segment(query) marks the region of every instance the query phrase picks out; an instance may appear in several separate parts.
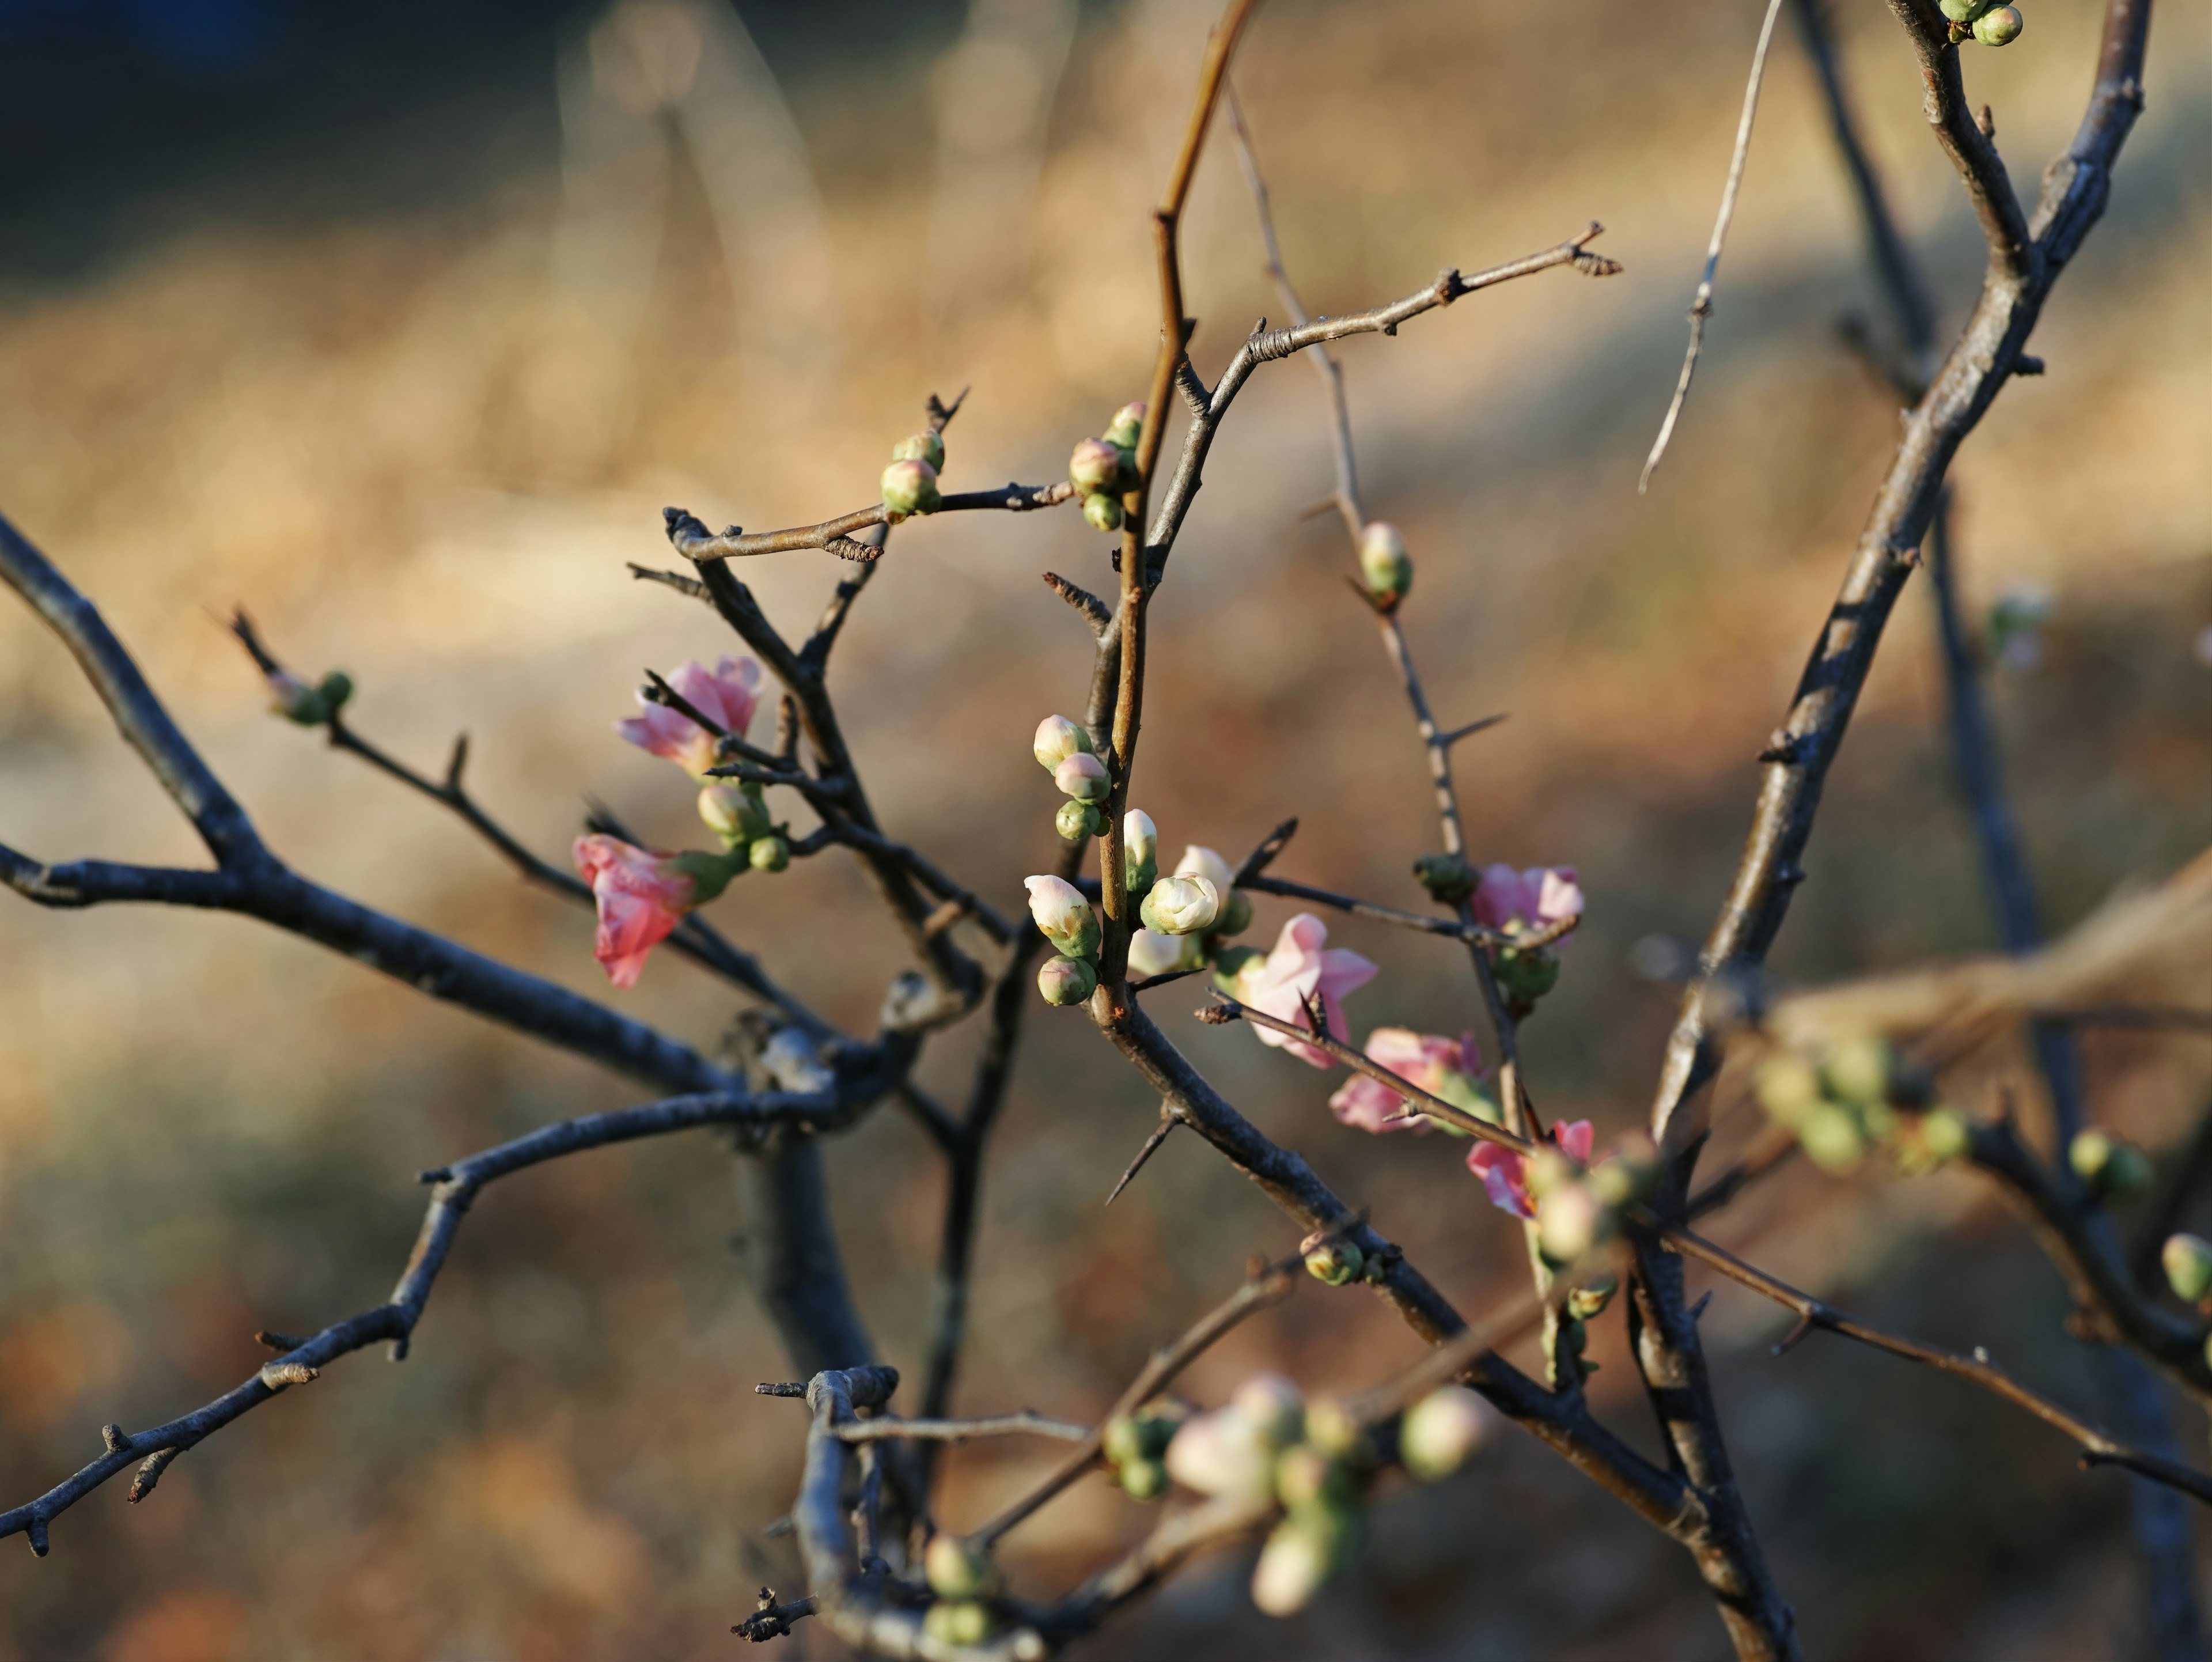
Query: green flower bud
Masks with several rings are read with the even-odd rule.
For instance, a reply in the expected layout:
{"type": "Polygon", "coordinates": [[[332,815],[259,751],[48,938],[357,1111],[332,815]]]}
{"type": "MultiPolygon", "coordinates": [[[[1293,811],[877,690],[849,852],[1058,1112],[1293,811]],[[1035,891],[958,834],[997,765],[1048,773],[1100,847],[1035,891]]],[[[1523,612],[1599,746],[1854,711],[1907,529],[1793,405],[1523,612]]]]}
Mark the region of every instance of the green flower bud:
{"type": "Polygon", "coordinates": [[[1130,1497],[1139,1501],[1148,1502],[1162,1498],[1170,1488],[1170,1479],[1164,1463],[1157,1458],[1146,1458],[1119,1464],[1115,1469],[1115,1481],[1130,1497]]]}
{"type": "Polygon", "coordinates": [[[1393,525],[1379,521],[1369,523],[1362,531],[1358,545],[1358,558],[1365,587],[1376,599],[1395,604],[1410,589],[1413,568],[1402,538],[1393,525]]]}
{"type": "Polygon", "coordinates": [[[1232,1394],[1229,1406],[1231,1413],[1268,1447],[1280,1449],[1299,1440],[1303,1434],[1304,1410],[1304,1397],[1293,1383],[1273,1373],[1263,1373],[1249,1377],[1232,1394]]]}
{"type": "Polygon", "coordinates": [[[1333,1460],[1346,1460],[1365,1446],[1365,1434],[1340,1398],[1322,1396],[1306,1404],[1304,1434],[1306,1444],[1333,1460]]]}
{"type": "Polygon", "coordinates": [[[1213,925],[1213,932],[1218,935],[1228,936],[1241,934],[1249,927],[1253,916],[1250,900],[1242,891],[1232,888],[1229,892],[1220,916],[1213,925]]]}
{"type": "Polygon", "coordinates": [[[1226,995],[1236,996],[1238,974],[1247,964],[1264,959],[1266,954],[1260,949],[1246,946],[1231,946],[1220,949],[1214,956],[1214,984],[1226,995]]]}
{"type": "Polygon", "coordinates": [[[880,480],[883,503],[901,515],[924,514],[935,511],[941,504],[936,470],[927,462],[915,458],[894,461],[884,472],[880,480]]]}
{"type": "Polygon", "coordinates": [[[1310,1444],[1302,1444],[1286,1450],[1277,1460],[1274,1470],[1275,1492],[1283,1506],[1292,1510],[1319,1504],[1342,1506],[1356,1499],[1356,1490],[1344,1465],[1310,1444]]]}
{"type": "Polygon", "coordinates": [[[1285,1617],[1302,1610],[1350,1555],[1355,1533],[1349,1507],[1318,1505],[1297,1508],[1276,1525],[1263,1547],[1250,1584],[1254,1604],[1266,1614],[1285,1617]]]}
{"type": "Polygon", "coordinates": [[[703,787],[696,801],[700,818],[727,847],[737,847],[768,835],[773,827],[759,787],[716,780],[703,787]]]}
{"type": "Polygon", "coordinates": [[[2120,1196],[2136,1192],[2148,1184],[2153,1174],[2148,1158],[2131,1144],[2091,1128],[2077,1135],[2069,1149],[2069,1162],[2077,1174],[2100,1196],[2120,1196]]]}
{"type": "Polygon", "coordinates": [[[1570,1183],[1545,1196],[1537,1202],[1537,1244],[1541,1255],[1552,1263],[1566,1264],[1576,1262],[1613,1232],[1613,1217],[1586,1183],[1570,1183]]]}
{"type": "Polygon", "coordinates": [[[1972,1127],[1958,1109],[1941,1105],[1921,1116],[1918,1126],[1919,1143],[1928,1156],[1938,1164],[1964,1157],[1972,1147],[1972,1127]]]}
{"type": "Polygon", "coordinates": [[[1983,13],[1973,21],[1972,30],[1974,37],[1983,44],[1994,47],[2005,46],[2019,37],[2024,27],[2024,19],[2017,7],[2002,4],[1983,13]]]}
{"type": "Polygon", "coordinates": [[[1823,1099],[1820,1078],[1813,1066],[1794,1052],[1784,1051],[1768,1056],[1759,1062],[1754,1073],[1754,1089],[1763,1108],[1778,1123],[1794,1127],[1823,1099]]]}
{"type": "Polygon", "coordinates": [[[1559,959],[1548,948],[1517,949],[1502,948],[1495,961],[1494,973],[1498,984],[1510,1004],[1524,1008],[1532,1007],[1557,984],[1560,971],[1559,959]]]}
{"type": "Polygon", "coordinates": [[[1089,998],[1097,987],[1096,971],[1086,959],[1054,956],[1040,967],[1037,977],[1039,990],[1048,1003],[1060,1008],[1079,1004],[1089,998]]]}
{"type": "Polygon", "coordinates": [[[754,870],[768,873],[780,872],[787,868],[790,861],[789,843],[781,836],[770,836],[755,840],[750,844],[748,856],[750,864],[754,870]]]}
{"type": "Polygon", "coordinates": [[[1123,510],[1119,498],[1103,492],[1092,491],[1085,496],[1081,510],[1085,521],[1101,533],[1110,533],[1119,529],[1123,522],[1123,510]]]}
{"type": "Polygon", "coordinates": [[[1993,0],[1938,0],[1939,10],[1948,21],[1960,24],[1968,24],[1990,8],[1993,0]]]}
{"type": "Polygon", "coordinates": [[[964,1538],[942,1531],[931,1538],[925,1555],[924,1568],[928,1586],[942,1598],[951,1600],[970,1599],[990,1592],[998,1582],[997,1568],[987,1553],[973,1549],[964,1538]]]}
{"type": "Polygon", "coordinates": [[[319,691],[287,671],[276,670],[266,675],[270,711],[301,726],[319,726],[327,719],[328,710],[319,691]]]}
{"type": "Polygon", "coordinates": [[[1033,756],[1048,772],[1055,771],[1061,763],[1074,755],[1092,753],[1093,746],[1086,728],[1055,714],[1041,721],[1033,738],[1033,756]]]}
{"type": "Polygon", "coordinates": [[[1133,808],[1124,814],[1122,824],[1122,842],[1126,888],[1133,892],[1147,890],[1157,878],[1157,828],[1148,814],[1133,808]],[[1151,876],[1141,875],[1149,869],[1151,876]]]}
{"type": "Polygon", "coordinates": [[[1138,443],[1147,408],[1146,402],[1139,401],[1127,405],[1118,411],[1103,435],[1109,442],[1123,450],[1133,450],[1138,443]]]}
{"type": "Polygon", "coordinates": [[[1143,1433],[1136,1419],[1130,1415],[1116,1415],[1108,1422],[1101,1434],[1101,1452],[1109,1463],[1116,1466],[1148,1457],[1143,1433]]]}
{"type": "Polygon", "coordinates": [[[1219,895],[1213,884],[1200,876],[1173,876],[1156,880],[1139,905],[1139,918],[1145,928],[1162,934],[1174,935],[1202,934],[1211,927],[1222,910],[1219,895]]]}
{"type": "Polygon", "coordinates": [[[1576,1319],[1584,1321],[1593,1319],[1603,1312],[1618,1290],[1618,1279],[1609,1275],[1598,1278],[1585,1287],[1577,1288],[1569,1294],[1565,1303],[1568,1314],[1576,1319]]]}
{"type": "Polygon", "coordinates": [[[1069,466],[1069,478],[1079,489],[1089,494],[1114,496],[1124,489],[1122,451],[1107,440],[1094,437],[1080,440],[1072,452],[1069,466]]]}
{"type": "Polygon", "coordinates": [[[927,432],[912,435],[899,441],[892,451],[893,460],[917,460],[925,462],[933,472],[941,473],[945,458],[945,448],[940,435],[935,432],[927,432]]]}
{"type": "Polygon", "coordinates": [[[1064,842],[1076,843],[1103,835],[1105,828],[1104,816],[1096,806],[1071,799],[1063,803],[1056,813],[1054,821],[1056,831],[1064,842]]]}
{"type": "Polygon", "coordinates": [[[1322,1243],[1305,1253],[1304,1262],[1308,1273],[1328,1286],[1343,1286],[1358,1278],[1364,1269],[1364,1257],[1360,1249],[1348,1241],[1334,1240],[1322,1243]]]}
{"type": "Polygon", "coordinates": [[[2188,1303],[2197,1303],[2212,1295],[2212,1244],[2193,1234],[2178,1233],[2169,1237],[2161,1250],[2161,1262],[2171,1287],[2178,1296],[2188,1303]]]}
{"type": "Polygon", "coordinates": [[[1455,904],[1474,892],[1480,878],[1462,855],[1451,854],[1435,854],[1421,856],[1413,862],[1413,873],[1434,899],[1445,904],[1455,904]]]}
{"type": "Polygon", "coordinates": [[[1431,1393],[1406,1412],[1400,1424],[1399,1456],[1407,1472],[1422,1482],[1435,1482],[1455,1473],[1487,1435],[1492,1414],[1475,1393],[1462,1385],[1448,1385],[1431,1393]]]}
{"type": "Polygon", "coordinates": [[[1821,1075],[1830,1094],[1843,1101],[1863,1106],[1889,1101],[1893,1062],[1887,1041],[1877,1036],[1860,1036],[1838,1039],[1829,1046],[1821,1065],[1821,1075]]]}
{"type": "Polygon", "coordinates": [[[1794,1128],[1806,1154],[1826,1171],[1839,1174],[1855,1170],[1866,1154],[1867,1143],[1858,1119],[1846,1109],[1825,1100],[1807,1111],[1794,1128]]]}
{"type": "Polygon", "coordinates": [[[925,1634],[934,1641],[949,1646],[974,1646],[988,1641],[996,1622],[988,1606],[969,1599],[934,1603],[925,1613],[923,1623],[925,1634]]]}
{"type": "Polygon", "coordinates": [[[695,904],[702,904],[718,897],[744,866],[745,857],[742,852],[710,853],[701,850],[684,850],[670,857],[669,864],[692,880],[695,886],[695,904]]]}
{"type": "Polygon", "coordinates": [[[329,715],[336,715],[350,697],[354,691],[354,684],[349,675],[341,670],[334,670],[326,673],[317,689],[329,715]]]}

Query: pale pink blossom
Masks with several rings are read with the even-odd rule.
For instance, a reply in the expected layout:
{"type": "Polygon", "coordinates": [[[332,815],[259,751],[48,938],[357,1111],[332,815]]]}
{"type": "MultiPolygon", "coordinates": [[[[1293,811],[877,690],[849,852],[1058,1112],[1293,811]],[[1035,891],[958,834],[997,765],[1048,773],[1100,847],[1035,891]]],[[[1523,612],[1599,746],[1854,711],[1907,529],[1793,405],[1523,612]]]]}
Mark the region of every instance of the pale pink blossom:
{"type": "MultiPolygon", "coordinates": [[[[1527,1184],[1526,1162],[1522,1154],[1494,1142],[1480,1141],[1468,1156],[1468,1168],[1482,1178],[1490,1200],[1499,1208],[1523,1220],[1534,1219],[1536,1212],[1527,1184]]],[[[1577,1164],[1587,1165],[1592,1151],[1594,1136],[1593,1123],[1586,1120],[1554,1124],[1551,1133],[1553,1142],[1577,1164]]]]}
{"type": "Polygon", "coordinates": [[[1485,868],[1473,900],[1477,921],[1490,928],[1502,929],[1516,922],[1529,932],[1538,931],[1581,914],[1585,904],[1574,868],[1537,868],[1518,872],[1502,862],[1485,868]]]}
{"type": "Polygon", "coordinates": [[[697,901],[696,884],[671,858],[602,834],[578,837],[573,850],[575,867],[591,886],[597,904],[598,928],[593,953],[615,986],[626,989],[635,984],[653,947],[667,936],[697,901]]]}
{"type": "MultiPolygon", "coordinates": [[[[1249,960],[1237,974],[1237,998],[1256,1010],[1311,1032],[1304,1001],[1310,997],[1319,1001],[1328,1035],[1342,1039],[1346,1031],[1340,1000],[1376,977],[1376,965],[1349,949],[1327,948],[1328,927],[1311,914],[1301,913],[1289,919],[1267,957],[1249,960]]],[[[1263,1044],[1283,1048],[1314,1067],[1327,1068],[1333,1063],[1325,1051],[1269,1028],[1254,1027],[1263,1044]]]]}
{"type": "MultiPolygon", "coordinates": [[[[696,661],[687,661],[667,678],[670,685],[702,715],[719,723],[726,732],[743,737],[762,698],[760,666],[750,658],[725,656],[711,673],[696,661]]],[[[627,740],[659,757],[675,761],[695,776],[703,776],[718,763],[715,736],[678,710],[640,697],[642,715],[616,722],[617,731],[627,740]]]]}
{"type": "MultiPolygon", "coordinates": [[[[1471,1032],[1455,1040],[1391,1026],[1372,1031],[1364,1052],[1372,1060],[1427,1093],[1450,1099],[1453,1090],[1480,1078],[1485,1072],[1471,1032]]],[[[1333,1114],[1344,1124],[1375,1133],[1404,1130],[1425,1131],[1431,1124],[1425,1117],[1400,1117],[1409,1105],[1407,1098],[1366,1075],[1356,1074],[1328,1099],[1333,1114]]]]}

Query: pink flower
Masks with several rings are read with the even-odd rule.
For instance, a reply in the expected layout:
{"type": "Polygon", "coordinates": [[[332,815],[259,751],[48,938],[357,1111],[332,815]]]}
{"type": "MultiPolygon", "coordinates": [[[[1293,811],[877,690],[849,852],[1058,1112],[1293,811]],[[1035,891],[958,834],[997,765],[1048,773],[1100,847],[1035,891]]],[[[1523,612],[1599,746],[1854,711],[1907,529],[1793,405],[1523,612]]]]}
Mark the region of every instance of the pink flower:
{"type": "MultiPolygon", "coordinates": [[[[1478,1142],[1468,1157],[1468,1168],[1482,1178],[1490,1199],[1496,1207],[1523,1220],[1534,1219],[1535,1211],[1526,1182],[1526,1163],[1521,1154],[1485,1140],[1478,1142]]],[[[1593,1123],[1586,1120],[1554,1124],[1551,1135],[1555,1144],[1577,1163],[1587,1165],[1592,1151],[1594,1136],[1593,1123]]]]}
{"type": "Polygon", "coordinates": [[[1502,863],[1486,868],[1473,901],[1477,921],[1492,928],[1504,929],[1516,922],[1531,933],[1582,914],[1585,903],[1573,868],[1534,868],[1521,873],[1502,863]]]}
{"type": "Polygon", "coordinates": [[[593,953],[615,987],[628,988],[635,984],[649,953],[697,902],[696,883],[671,859],[603,834],[578,837],[573,850],[578,873],[590,884],[598,905],[598,928],[593,953]]]}
{"type": "MultiPolygon", "coordinates": [[[[667,678],[671,686],[702,714],[720,723],[726,732],[744,736],[761,698],[759,665],[752,659],[725,657],[711,673],[696,661],[687,661],[667,678]]],[[[626,740],[656,756],[676,761],[695,776],[702,776],[718,763],[715,737],[681,712],[640,697],[642,715],[617,721],[616,730],[626,740]]]]}
{"type": "MultiPolygon", "coordinates": [[[[1456,1040],[1394,1027],[1373,1030],[1364,1050],[1370,1058],[1429,1094],[1452,1099],[1452,1093],[1481,1076],[1484,1071],[1471,1032],[1456,1040]]],[[[1431,1128],[1427,1119],[1401,1117],[1409,1099],[1364,1075],[1355,1075],[1328,1099],[1333,1114],[1345,1124],[1376,1133],[1407,1129],[1421,1132],[1431,1128]]]]}
{"type": "MultiPolygon", "coordinates": [[[[1325,949],[1328,928],[1316,916],[1301,912],[1286,922],[1274,947],[1266,958],[1249,960],[1238,973],[1237,1000],[1262,1013],[1311,1032],[1303,1000],[1316,996],[1322,1007],[1328,1035],[1341,1038],[1346,1032],[1340,1000],[1376,977],[1376,966],[1359,954],[1346,949],[1325,949]]],[[[1334,1065],[1326,1052],[1268,1028],[1255,1027],[1262,1043],[1284,1049],[1317,1068],[1334,1065]]]]}

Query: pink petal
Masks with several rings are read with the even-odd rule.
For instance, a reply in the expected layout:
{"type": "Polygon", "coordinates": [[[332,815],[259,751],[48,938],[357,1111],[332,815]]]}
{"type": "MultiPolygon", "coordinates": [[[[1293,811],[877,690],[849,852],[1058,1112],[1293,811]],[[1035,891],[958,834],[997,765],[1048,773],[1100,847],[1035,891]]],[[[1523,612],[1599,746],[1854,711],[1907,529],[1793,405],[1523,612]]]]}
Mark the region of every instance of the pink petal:
{"type": "Polygon", "coordinates": [[[1594,1144],[1594,1127],[1591,1121],[1583,1120],[1553,1125],[1553,1138],[1560,1148],[1579,1164],[1588,1165],[1594,1144]]]}

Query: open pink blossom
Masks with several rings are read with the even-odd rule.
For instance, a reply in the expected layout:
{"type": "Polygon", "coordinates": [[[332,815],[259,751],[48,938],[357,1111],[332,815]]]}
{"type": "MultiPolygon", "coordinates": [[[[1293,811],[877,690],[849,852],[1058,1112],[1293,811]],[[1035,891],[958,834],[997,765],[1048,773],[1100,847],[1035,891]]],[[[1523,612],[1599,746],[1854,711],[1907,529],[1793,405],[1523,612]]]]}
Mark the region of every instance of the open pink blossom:
{"type": "MultiPolygon", "coordinates": [[[[761,668],[753,659],[725,656],[711,673],[696,661],[687,661],[666,678],[671,687],[694,707],[732,734],[744,735],[761,698],[761,668]]],[[[616,729],[624,739],[655,755],[678,763],[696,777],[718,764],[715,736],[676,709],[641,698],[641,715],[617,721],[616,729]]]]}
{"type": "MultiPolygon", "coordinates": [[[[1490,1200],[1499,1208],[1523,1220],[1534,1219],[1536,1212],[1527,1185],[1526,1161],[1521,1154],[1496,1143],[1480,1141],[1468,1156],[1468,1166],[1482,1178],[1490,1200]]],[[[1592,1123],[1586,1120],[1554,1124],[1551,1135],[1555,1145],[1578,1164],[1588,1164],[1595,1140],[1592,1123]]]]}
{"type": "MultiPolygon", "coordinates": [[[[1395,1027],[1374,1029],[1364,1048],[1367,1056],[1423,1091],[1450,1100],[1485,1072],[1471,1032],[1455,1040],[1395,1027]]],[[[1431,1128],[1427,1119],[1402,1117],[1409,1099],[1366,1075],[1356,1074],[1328,1099],[1333,1114],[1343,1124],[1376,1133],[1402,1130],[1425,1131],[1431,1128]]]]}
{"type": "Polygon", "coordinates": [[[1585,904],[1574,868],[1536,868],[1520,872],[1500,862],[1485,868],[1473,900],[1477,921],[1488,927],[1503,930],[1516,921],[1528,931],[1538,931],[1581,914],[1585,904]]]}
{"type": "MultiPolygon", "coordinates": [[[[1237,974],[1237,998],[1256,1010],[1311,1032],[1304,1000],[1315,996],[1322,1005],[1328,1035],[1342,1039],[1347,1032],[1340,1000],[1376,977],[1377,967],[1354,951],[1327,948],[1327,925],[1311,914],[1301,913],[1287,921],[1274,947],[1266,958],[1249,960],[1237,974]]],[[[1263,1044],[1283,1048],[1314,1067],[1326,1068],[1334,1064],[1326,1052],[1269,1028],[1254,1027],[1263,1044]]]]}
{"type": "Polygon", "coordinates": [[[593,953],[615,986],[626,989],[635,984],[649,953],[698,901],[695,880],[679,868],[672,859],[603,834],[578,837],[573,850],[578,873],[591,885],[597,904],[599,923],[593,953]]]}

